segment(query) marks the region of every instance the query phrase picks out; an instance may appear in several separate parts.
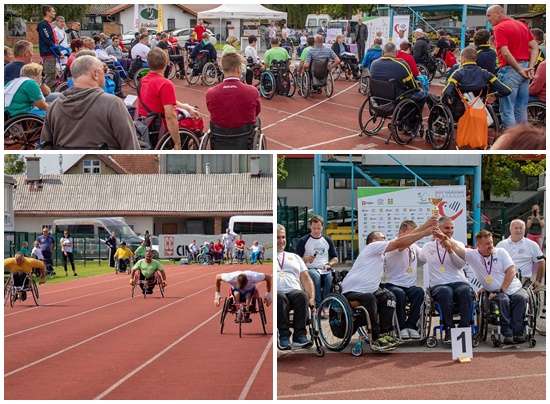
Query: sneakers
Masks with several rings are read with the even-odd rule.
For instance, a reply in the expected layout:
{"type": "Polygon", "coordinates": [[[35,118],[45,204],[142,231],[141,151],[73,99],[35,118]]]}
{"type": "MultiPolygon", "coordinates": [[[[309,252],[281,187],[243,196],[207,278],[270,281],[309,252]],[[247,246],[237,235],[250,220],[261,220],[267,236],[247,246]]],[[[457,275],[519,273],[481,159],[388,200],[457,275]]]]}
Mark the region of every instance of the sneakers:
{"type": "Polygon", "coordinates": [[[65,277],[69,276],[68,275],[67,271],[65,274],[65,277]]]}
{"type": "Polygon", "coordinates": [[[291,349],[291,345],[289,337],[285,335],[281,335],[279,339],[279,348],[282,350],[289,350],[291,349]]]}
{"type": "Polygon", "coordinates": [[[413,329],[408,329],[409,333],[411,339],[421,339],[421,337],[418,331],[413,329]]]}
{"type": "Polygon", "coordinates": [[[382,338],[388,343],[390,347],[393,347],[400,344],[401,342],[397,340],[392,336],[391,335],[386,333],[387,334],[382,334],[381,337],[382,338]]]}
{"type": "Polygon", "coordinates": [[[445,78],[441,79],[441,81],[440,79],[439,84],[444,85],[448,84],[447,83],[447,79],[445,78]]]}
{"type": "Polygon", "coordinates": [[[381,336],[381,337],[375,340],[372,344],[372,348],[375,350],[382,350],[391,348],[390,344],[387,342],[384,336],[381,336]]]}
{"type": "Polygon", "coordinates": [[[328,308],[324,308],[324,310],[323,308],[320,315],[322,319],[328,319],[329,317],[329,310],[328,308]]]}
{"type": "Polygon", "coordinates": [[[75,271],[74,276],[79,276],[75,271]]]}
{"type": "Polygon", "coordinates": [[[515,342],[515,343],[519,344],[524,343],[527,341],[525,336],[526,335],[522,333],[514,336],[515,342]]]}
{"type": "Polygon", "coordinates": [[[514,342],[514,338],[512,334],[505,334],[504,337],[504,344],[513,344],[514,342]]]}
{"type": "Polygon", "coordinates": [[[27,298],[27,292],[23,291],[20,297],[20,299],[22,302],[26,300],[27,298]]]}
{"type": "Polygon", "coordinates": [[[404,329],[400,331],[400,338],[404,340],[408,339],[410,338],[409,329],[404,329]]]}
{"type": "Polygon", "coordinates": [[[314,343],[305,336],[298,336],[300,337],[295,337],[293,342],[292,345],[293,346],[297,347],[308,348],[312,346],[313,344],[314,343]]]}
{"type": "Polygon", "coordinates": [[[444,344],[449,345],[451,344],[451,334],[450,330],[446,332],[445,331],[444,344]]]}

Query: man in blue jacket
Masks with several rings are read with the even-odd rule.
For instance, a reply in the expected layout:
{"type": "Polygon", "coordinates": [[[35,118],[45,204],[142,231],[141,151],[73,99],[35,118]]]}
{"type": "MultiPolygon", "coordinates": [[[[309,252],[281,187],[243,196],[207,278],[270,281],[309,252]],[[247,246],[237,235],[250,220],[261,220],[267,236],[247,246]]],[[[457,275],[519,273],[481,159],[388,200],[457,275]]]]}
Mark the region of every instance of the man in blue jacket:
{"type": "MultiPolygon", "coordinates": [[[[202,36],[202,40],[197,44],[193,50],[190,55],[190,59],[195,59],[197,55],[204,51],[208,51],[208,61],[212,61],[217,64],[217,54],[215,49],[213,45],[209,41],[209,34],[205,32],[202,36]]],[[[193,75],[197,75],[200,74],[200,70],[202,70],[202,66],[199,66],[199,63],[195,63],[193,75]]]]}
{"type": "Polygon", "coordinates": [[[55,18],[56,14],[54,8],[49,5],[44,5],[42,8],[43,20],[39,23],[37,27],[39,42],[39,50],[42,61],[46,85],[53,91],[55,90],[56,78],[56,56],[60,56],[60,52],[57,50],[56,41],[56,37],[53,28],[52,22],[55,18]]]}

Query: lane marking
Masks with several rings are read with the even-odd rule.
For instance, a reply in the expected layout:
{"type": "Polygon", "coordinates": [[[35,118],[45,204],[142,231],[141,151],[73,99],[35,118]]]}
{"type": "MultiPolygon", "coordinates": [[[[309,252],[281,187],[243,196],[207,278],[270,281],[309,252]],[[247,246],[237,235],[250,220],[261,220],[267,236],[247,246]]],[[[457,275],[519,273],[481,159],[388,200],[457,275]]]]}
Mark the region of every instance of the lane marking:
{"type": "Polygon", "coordinates": [[[403,385],[396,386],[378,387],[358,389],[343,390],[328,392],[305,393],[289,395],[283,395],[276,397],[279,399],[295,399],[314,396],[323,396],[370,392],[393,390],[416,388],[431,387],[469,383],[482,383],[498,381],[525,379],[533,377],[542,377],[546,378],[546,374],[542,373],[543,374],[535,374],[512,376],[506,376],[493,378],[477,379],[469,379],[457,381],[427,383],[403,385]]]}
{"type": "Polygon", "coordinates": [[[238,400],[242,400],[246,399],[246,397],[254,381],[257,376],[264,361],[273,343],[273,335],[272,335],[258,362],[255,367],[251,374],[238,399],[238,400]]]}

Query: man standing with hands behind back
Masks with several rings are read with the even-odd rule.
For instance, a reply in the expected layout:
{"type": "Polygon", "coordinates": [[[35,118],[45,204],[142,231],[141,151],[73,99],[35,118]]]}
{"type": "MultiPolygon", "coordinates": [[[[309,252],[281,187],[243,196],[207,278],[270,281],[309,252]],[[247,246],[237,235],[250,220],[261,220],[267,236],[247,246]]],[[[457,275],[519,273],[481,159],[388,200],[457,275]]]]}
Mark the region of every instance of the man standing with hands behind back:
{"type": "Polygon", "coordinates": [[[356,41],[358,52],[358,60],[362,61],[364,57],[365,51],[366,42],[368,38],[368,30],[367,26],[363,22],[362,17],[358,17],[358,24],[356,28],[356,41]]]}

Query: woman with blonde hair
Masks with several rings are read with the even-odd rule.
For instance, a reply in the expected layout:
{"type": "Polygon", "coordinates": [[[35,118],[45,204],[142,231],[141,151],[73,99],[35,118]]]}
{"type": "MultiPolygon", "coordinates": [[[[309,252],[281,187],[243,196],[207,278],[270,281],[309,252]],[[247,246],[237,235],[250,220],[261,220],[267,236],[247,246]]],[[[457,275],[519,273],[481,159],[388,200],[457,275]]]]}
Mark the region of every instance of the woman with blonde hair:
{"type": "Polygon", "coordinates": [[[20,73],[20,77],[8,82],[5,87],[5,109],[11,117],[18,115],[29,113],[45,117],[46,111],[48,104],[45,100],[40,88],[42,81],[42,73],[43,69],[42,65],[35,63],[29,63],[22,67],[20,73]]]}

